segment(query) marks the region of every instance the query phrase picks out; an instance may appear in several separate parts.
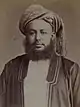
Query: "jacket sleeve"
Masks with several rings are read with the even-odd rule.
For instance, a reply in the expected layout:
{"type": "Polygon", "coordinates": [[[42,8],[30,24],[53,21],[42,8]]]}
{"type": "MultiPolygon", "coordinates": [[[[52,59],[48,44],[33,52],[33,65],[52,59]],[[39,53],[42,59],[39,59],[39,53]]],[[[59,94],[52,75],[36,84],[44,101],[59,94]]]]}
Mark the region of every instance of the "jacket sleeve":
{"type": "Polygon", "coordinates": [[[0,96],[5,92],[6,82],[6,66],[5,66],[3,71],[2,72],[0,76],[0,96]]]}
{"type": "Polygon", "coordinates": [[[5,65],[3,70],[0,76],[0,97],[6,90],[7,81],[9,74],[9,68],[12,62],[11,61],[6,64],[5,65]]]}
{"type": "Polygon", "coordinates": [[[73,107],[80,107],[80,66],[79,68],[78,64],[74,64],[74,65],[71,70],[71,77],[72,83],[72,87],[73,101],[73,107]]]}
{"type": "Polygon", "coordinates": [[[0,76],[0,107],[4,107],[5,103],[4,104],[5,98],[6,93],[5,95],[6,92],[6,66],[5,66],[3,71],[0,76]]]}

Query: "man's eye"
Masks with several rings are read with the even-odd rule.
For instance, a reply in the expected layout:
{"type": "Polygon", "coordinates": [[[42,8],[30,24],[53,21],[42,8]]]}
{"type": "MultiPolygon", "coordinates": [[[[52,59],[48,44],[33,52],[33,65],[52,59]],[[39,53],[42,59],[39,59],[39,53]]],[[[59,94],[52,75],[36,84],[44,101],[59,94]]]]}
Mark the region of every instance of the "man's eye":
{"type": "Polygon", "coordinates": [[[45,31],[41,31],[41,34],[47,34],[47,32],[45,31]]]}
{"type": "Polygon", "coordinates": [[[35,35],[35,32],[32,31],[27,34],[31,35],[35,35]]]}

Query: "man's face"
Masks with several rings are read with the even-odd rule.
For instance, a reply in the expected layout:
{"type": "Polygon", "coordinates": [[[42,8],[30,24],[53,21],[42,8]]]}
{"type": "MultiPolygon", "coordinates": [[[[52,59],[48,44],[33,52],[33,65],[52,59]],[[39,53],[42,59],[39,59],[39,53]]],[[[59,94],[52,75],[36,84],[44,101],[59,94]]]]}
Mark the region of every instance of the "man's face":
{"type": "Polygon", "coordinates": [[[27,35],[26,33],[26,36],[29,44],[32,48],[34,45],[34,51],[38,52],[42,51],[50,44],[52,32],[52,28],[50,24],[44,21],[44,20],[37,19],[35,20],[31,22],[30,22],[26,28],[27,35]]]}

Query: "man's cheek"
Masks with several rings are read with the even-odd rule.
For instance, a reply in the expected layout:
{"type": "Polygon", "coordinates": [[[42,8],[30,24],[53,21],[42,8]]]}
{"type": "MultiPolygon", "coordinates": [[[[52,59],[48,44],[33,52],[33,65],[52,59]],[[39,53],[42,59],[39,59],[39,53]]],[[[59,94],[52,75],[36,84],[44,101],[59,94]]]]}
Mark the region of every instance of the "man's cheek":
{"type": "Polygon", "coordinates": [[[29,38],[29,43],[32,44],[35,42],[35,39],[31,38],[30,40],[29,38]]]}
{"type": "Polygon", "coordinates": [[[50,44],[50,40],[46,38],[43,42],[45,45],[49,45],[50,44]]]}

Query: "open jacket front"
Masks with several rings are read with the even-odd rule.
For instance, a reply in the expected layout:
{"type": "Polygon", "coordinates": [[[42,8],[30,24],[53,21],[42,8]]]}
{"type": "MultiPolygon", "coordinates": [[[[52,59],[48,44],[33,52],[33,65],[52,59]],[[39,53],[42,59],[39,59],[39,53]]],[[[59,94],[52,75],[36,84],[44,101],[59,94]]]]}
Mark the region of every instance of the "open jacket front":
{"type": "MultiPolygon", "coordinates": [[[[50,71],[49,69],[47,77],[46,79],[48,82],[49,89],[48,90],[48,100],[47,107],[80,107],[80,75],[79,66],[75,63],[65,58],[60,56],[56,56],[52,61],[50,71]]],[[[6,64],[2,73],[0,77],[0,107],[24,107],[24,80],[27,75],[29,61],[26,54],[25,55],[19,56],[14,59],[13,59],[6,64]]]]}

